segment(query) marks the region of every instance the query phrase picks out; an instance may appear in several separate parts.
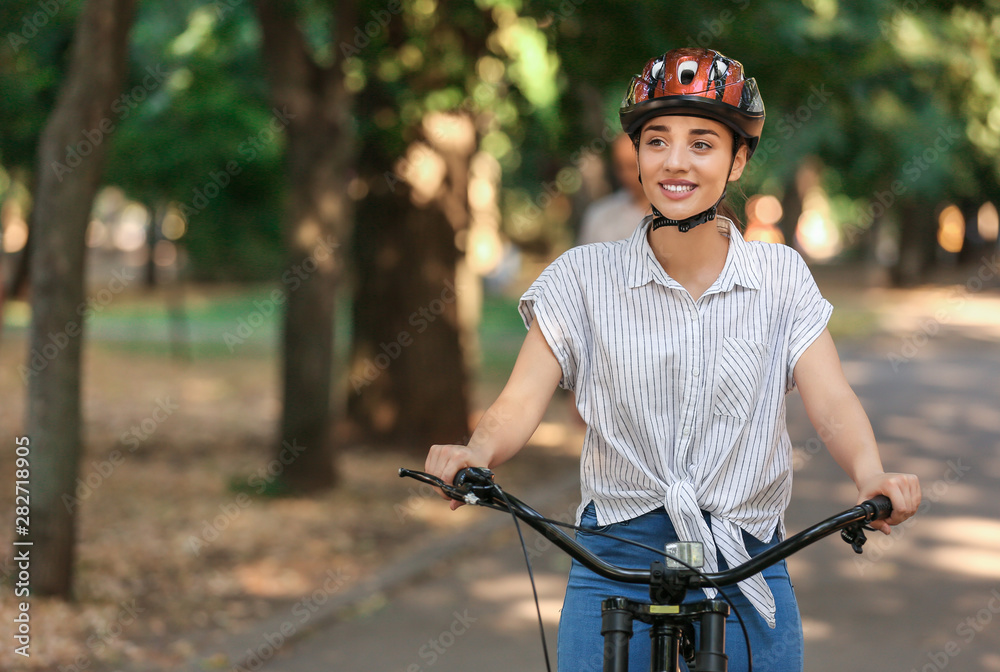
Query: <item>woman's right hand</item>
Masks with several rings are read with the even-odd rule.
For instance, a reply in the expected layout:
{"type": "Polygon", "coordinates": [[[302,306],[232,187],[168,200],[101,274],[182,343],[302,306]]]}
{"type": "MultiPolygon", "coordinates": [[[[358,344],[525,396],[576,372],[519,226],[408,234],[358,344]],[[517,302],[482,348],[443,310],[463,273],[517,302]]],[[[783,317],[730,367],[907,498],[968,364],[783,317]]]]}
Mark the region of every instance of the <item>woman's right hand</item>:
{"type": "MultiPolygon", "coordinates": [[[[462,469],[468,467],[489,467],[489,457],[481,455],[471,447],[462,445],[432,445],[425,462],[425,471],[438,477],[446,483],[453,483],[456,474],[462,469]]],[[[450,501],[452,511],[464,504],[456,500],[452,500],[439,489],[439,496],[450,501]]]]}

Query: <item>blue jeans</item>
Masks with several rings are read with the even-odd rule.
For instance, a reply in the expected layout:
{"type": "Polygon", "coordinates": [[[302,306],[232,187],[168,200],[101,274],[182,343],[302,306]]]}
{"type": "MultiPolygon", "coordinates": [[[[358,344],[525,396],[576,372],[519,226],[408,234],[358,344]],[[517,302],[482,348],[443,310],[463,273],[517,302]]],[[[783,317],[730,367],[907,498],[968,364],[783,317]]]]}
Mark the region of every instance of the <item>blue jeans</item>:
{"type": "MultiPolygon", "coordinates": [[[[603,638],[601,634],[601,601],[607,597],[620,596],[639,602],[649,602],[648,587],[636,584],[623,584],[600,577],[573,560],[559,626],[558,647],[558,668],[560,672],[600,672],[603,668],[603,638]]],[[[784,560],[764,571],[764,576],[776,599],[776,628],[772,630],[764,619],[735,586],[725,588],[726,594],[738,609],[746,624],[753,654],[754,668],[757,672],[801,672],[803,668],[803,640],[801,620],[786,565],[784,560]]],[[[661,548],[667,543],[678,539],[666,511],[660,508],[634,519],[599,528],[611,534],[661,548]]],[[[577,534],[578,542],[610,563],[628,567],[647,567],[656,558],[651,552],[596,535],[582,532],[577,534]]],[[[745,639],[735,615],[731,614],[726,623],[726,647],[730,672],[746,672],[748,667],[745,639]]],[[[630,647],[629,672],[646,672],[650,665],[649,625],[635,621],[630,647]]],[[[780,541],[778,534],[767,544],[744,532],[744,539],[749,555],[754,556],[780,541]]],[[[598,528],[593,502],[583,512],[581,526],[590,530],[598,528]]],[[[690,591],[684,602],[693,602],[705,599],[704,592],[690,591]]],[[[720,554],[718,559],[721,570],[728,567],[720,554]]]]}

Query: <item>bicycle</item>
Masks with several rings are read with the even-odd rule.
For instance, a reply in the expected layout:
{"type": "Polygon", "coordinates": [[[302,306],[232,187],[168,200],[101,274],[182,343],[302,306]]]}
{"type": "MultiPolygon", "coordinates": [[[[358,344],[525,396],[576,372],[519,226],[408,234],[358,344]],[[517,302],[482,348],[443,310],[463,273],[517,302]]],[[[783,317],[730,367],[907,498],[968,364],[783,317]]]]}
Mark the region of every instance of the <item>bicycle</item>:
{"type": "MultiPolygon", "coordinates": [[[[602,602],[602,634],[604,638],[604,672],[628,672],[628,653],[635,620],[650,624],[651,652],[651,670],[658,672],[680,672],[681,656],[688,663],[690,672],[728,672],[728,657],[725,652],[725,629],[731,606],[720,588],[733,585],[786,558],[805,547],[838,531],[857,553],[861,554],[868,522],[890,517],[892,509],[889,499],[880,495],[826,519],[781,542],[741,565],[721,572],[701,573],[703,551],[701,542],[674,542],[654,551],[664,556],[664,561],[654,561],[648,569],[618,567],[606,562],[583,547],[559,528],[581,529],[576,526],[546,518],[496,484],[491,471],[484,468],[469,468],[459,471],[452,486],[431,474],[401,468],[398,475],[416,479],[441,489],[448,497],[465,503],[504,511],[526,523],[587,568],[604,577],[625,583],[649,585],[650,603],[640,603],[621,597],[609,597],[602,602]],[[687,590],[714,587],[725,600],[707,599],[687,604],[683,603],[687,590]],[[699,645],[696,651],[694,624],[697,620],[700,627],[699,645]]],[[[752,672],[752,653],[747,639],[749,668],[752,672]]]]}

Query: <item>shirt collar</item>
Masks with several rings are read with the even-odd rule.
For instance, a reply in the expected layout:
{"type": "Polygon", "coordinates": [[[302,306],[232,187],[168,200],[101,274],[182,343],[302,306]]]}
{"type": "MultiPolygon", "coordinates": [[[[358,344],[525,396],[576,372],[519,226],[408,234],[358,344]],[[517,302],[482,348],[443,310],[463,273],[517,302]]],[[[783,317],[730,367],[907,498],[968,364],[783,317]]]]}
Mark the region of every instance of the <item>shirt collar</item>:
{"type": "MultiPolygon", "coordinates": [[[[653,216],[647,216],[628,239],[625,250],[627,279],[629,288],[636,288],[653,281],[670,288],[680,288],[680,284],[668,275],[657,260],[648,242],[647,235],[653,216]]],[[[729,223],[729,235],[730,243],[724,267],[717,280],[706,293],[729,291],[737,284],[755,290],[760,288],[760,273],[759,264],[749,245],[743,238],[737,226],[730,219],[719,217],[729,223]]]]}

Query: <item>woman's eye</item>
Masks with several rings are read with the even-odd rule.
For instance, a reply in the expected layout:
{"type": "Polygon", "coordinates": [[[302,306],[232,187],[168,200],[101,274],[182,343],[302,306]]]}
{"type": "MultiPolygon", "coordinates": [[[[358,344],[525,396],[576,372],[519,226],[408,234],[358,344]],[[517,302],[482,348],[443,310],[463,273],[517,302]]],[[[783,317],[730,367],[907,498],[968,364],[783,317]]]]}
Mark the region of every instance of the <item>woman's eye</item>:
{"type": "Polygon", "coordinates": [[[702,150],[710,149],[712,147],[709,143],[702,141],[696,141],[693,145],[695,149],[702,150]]]}

